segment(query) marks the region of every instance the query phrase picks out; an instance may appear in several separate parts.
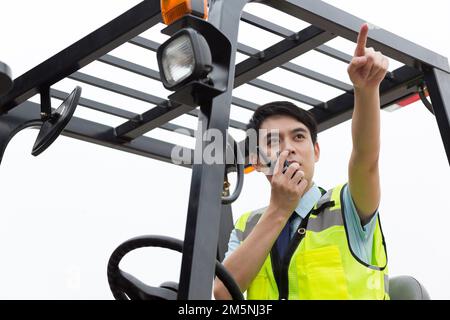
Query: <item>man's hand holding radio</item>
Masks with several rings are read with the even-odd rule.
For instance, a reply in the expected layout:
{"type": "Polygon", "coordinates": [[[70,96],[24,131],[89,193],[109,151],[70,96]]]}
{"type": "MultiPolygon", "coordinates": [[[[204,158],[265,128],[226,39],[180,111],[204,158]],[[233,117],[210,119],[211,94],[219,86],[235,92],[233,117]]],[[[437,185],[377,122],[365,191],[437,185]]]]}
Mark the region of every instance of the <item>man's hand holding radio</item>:
{"type": "Polygon", "coordinates": [[[298,204],[299,201],[305,192],[309,182],[304,178],[304,172],[300,170],[300,166],[298,163],[294,162],[290,164],[283,174],[283,165],[288,157],[289,151],[282,151],[275,164],[273,175],[269,178],[271,185],[271,195],[269,207],[274,210],[267,210],[287,220],[298,204]]]}

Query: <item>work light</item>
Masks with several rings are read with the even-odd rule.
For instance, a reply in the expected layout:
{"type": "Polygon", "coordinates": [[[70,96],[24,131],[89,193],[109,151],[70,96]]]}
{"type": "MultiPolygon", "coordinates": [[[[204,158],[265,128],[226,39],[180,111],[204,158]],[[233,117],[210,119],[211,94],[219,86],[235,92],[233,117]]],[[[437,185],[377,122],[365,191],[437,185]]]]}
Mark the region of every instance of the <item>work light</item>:
{"type": "Polygon", "coordinates": [[[161,79],[165,88],[174,91],[186,84],[192,81],[205,79],[207,75],[212,69],[212,60],[210,48],[205,38],[195,30],[191,28],[184,28],[175,34],[158,48],[157,55],[158,62],[161,75],[161,79]]]}

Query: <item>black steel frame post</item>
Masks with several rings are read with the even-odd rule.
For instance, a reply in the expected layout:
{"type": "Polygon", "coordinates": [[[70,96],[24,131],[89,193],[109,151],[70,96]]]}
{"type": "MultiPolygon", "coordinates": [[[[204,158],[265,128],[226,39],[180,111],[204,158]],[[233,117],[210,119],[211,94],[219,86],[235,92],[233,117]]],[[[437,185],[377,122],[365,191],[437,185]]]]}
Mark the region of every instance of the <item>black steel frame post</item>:
{"type": "Polygon", "coordinates": [[[23,106],[16,108],[14,114],[9,114],[0,116],[0,165],[2,161],[3,156],[10,141],[17,133],[26,128],[33,127],[40,127],[42,123],[40,115],[41,109],[38,104],[34,104],[35,106],[34,108],[32,107],[20,114],[17,111],[18,108],[22,112],[23,106]]]}
{"type": "Polygon", "coordinates": [[[239,21],[242,10],[248,0],[214,0],[210,2],[209,22],[224,33],[231,43],[232,47],[228,72],[227,91],[212,100],[211,106],[201,106],[199,114],[199,127],[197,131],[197,139],[194,158],[200,154],[202,163],[193,165],[188,209],[178,295],[179,300],[190,300],[211,299],[220,226],[220,219],[222,210],[221,197],[223,186],[225,167],[225,157],[226,147],[225,140],[221,144],[222,148],[223,164],[213,164],[209,165],[205,163],[202,154],[205,143],[202,138],[204,131],[213,128],[220,131],[224,139],[227,137],[234,79],[235,61],[239,21]]]}
{"type": "Polygon", "coordinates": [[[433,107],[433,109],[440,132],[449,164],[450,164],[450,73],[445,72],[435,68],[433,68],[425,72],[425,79],[433,107]]]}

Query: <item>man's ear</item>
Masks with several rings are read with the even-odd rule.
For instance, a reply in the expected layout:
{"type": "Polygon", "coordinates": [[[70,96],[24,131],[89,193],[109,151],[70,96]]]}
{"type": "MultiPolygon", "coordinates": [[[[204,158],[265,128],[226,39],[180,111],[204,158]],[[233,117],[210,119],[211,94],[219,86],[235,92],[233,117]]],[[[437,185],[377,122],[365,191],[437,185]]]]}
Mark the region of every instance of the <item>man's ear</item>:
{"type": "Polygon", "coordinates": [[[315,145],[314,143],[314,148],[315,162],[318,162],[320,158],[320,147],[318,141],[316,141],[315,145]]]}

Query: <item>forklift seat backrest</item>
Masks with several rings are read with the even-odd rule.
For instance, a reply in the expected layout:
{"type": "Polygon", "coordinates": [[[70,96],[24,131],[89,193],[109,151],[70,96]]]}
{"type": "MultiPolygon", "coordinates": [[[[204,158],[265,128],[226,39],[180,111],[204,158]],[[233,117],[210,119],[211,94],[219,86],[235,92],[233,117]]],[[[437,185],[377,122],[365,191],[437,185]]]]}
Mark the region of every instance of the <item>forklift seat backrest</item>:
{"type": "Polygon", "coordinates": [[[430,296],[424,286],[417,280],[411,276],[398,276],[390,278],[389,283],[389,295],[392,300],[430,300],[430,296]]]}

